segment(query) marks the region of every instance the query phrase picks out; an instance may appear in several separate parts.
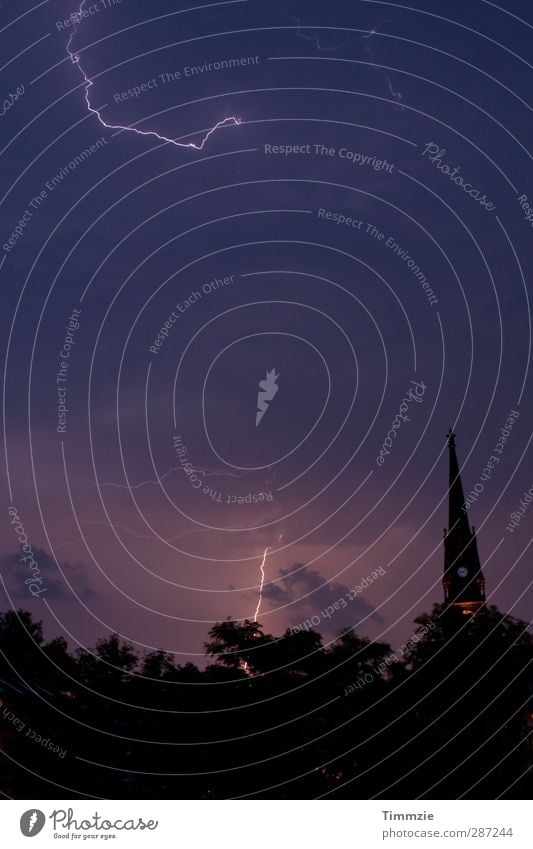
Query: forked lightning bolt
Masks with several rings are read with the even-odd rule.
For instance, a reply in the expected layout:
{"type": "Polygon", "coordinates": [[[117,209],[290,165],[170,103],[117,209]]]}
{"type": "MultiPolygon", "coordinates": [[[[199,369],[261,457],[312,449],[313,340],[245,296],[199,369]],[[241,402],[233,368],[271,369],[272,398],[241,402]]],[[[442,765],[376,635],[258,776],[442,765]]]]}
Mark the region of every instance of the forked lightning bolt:
{"type": "Polygon", "coordinates": [[[91,104],[89,91],[94,84],[81,66],[79,55],[71,49],[72,42],[77,33],[77,25],[82,19],[86,0],[82,0],[77,12],[70,17],[73,23],[72,31],[67,44],[67,51],[71,61],[78,69],[83,78],[85,94],[85,99],[89,112],[96,116],[101,124],[108,129],[128,131],[144,136],[155,137],[161,141],[168,142],[178,147],[202,150],[210,136],[219,128],[230,125],[238,126],[242,123],[240,119],[233,116],[226,118],[219,122],[207,132],[202,141],[198,144],[192,142],[184,143],[160,134],[155,131],[144,131],[132,126],[113,125],[107,122],[102,118],[100,109],[94,108],[91,104]]]}
{"type": "Polygon", "coordinates": [[[37,820],[37,814],[35,810],[31,815],[30,818],[29,823],[28,832],[31,832],[37,820]]]}

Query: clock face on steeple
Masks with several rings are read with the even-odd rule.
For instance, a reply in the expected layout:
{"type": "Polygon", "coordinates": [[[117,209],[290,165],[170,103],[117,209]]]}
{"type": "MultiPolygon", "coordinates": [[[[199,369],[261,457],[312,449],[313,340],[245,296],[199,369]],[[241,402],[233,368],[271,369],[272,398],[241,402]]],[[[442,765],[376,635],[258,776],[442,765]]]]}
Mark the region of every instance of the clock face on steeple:
{"type": "Polygon", "coordinates": [[[457,570],[457,575],[462,578],[466,578],[468,574],[468,570],[465,566],[460,566],[457,570]]]}

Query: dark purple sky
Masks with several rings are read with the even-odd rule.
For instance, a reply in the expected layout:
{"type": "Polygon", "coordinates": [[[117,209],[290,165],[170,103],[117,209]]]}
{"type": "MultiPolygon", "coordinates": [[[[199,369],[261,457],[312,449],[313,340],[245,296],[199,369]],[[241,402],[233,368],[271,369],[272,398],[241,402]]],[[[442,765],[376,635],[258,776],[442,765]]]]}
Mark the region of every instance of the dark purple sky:
{"type": "Polygon", "coordinates": [[[447,428],[455,428],[465,491],[484,485],[469,513],[476,526],[490,601],[520,617],[531,617],[530,516],[520,501],[533,483],[529,288],[533,255],[533,187],[531,177],[531,6],[523,0],[505,3],[417,0],[411,8],[383,2],[250,1],[192,7],[168,2],[84,3],[92,12],[74,27],[68,2],[22,2],[1,9],[2,71],[1,267],[7,491],[2,548],[2,605],[30,608],[53,632],[84,645],[112,629],[142,647],[161,647],[188,657],[198,654],[213,620],[255,616],[264,549],[269,547],[259,620],[274,634],[317,615],[328,639],[346,624],[398,646],[412,635],[412,618],[442,598],[442,529],[446,523],[447,428]],[[30,577],[6,508],[15,505],[39,567],[44,592],[33,599],[24,580],[30,577]],[[258,383],[275,368],[278,392],[257,426],[258,383]],[[384,573],[329,618],[321,613],[379,567],[384,573]],[[511,411],[519,413],[494,467],[481,478],[511,411]],[[87,96],[105,124],[140,129],[119,131],[104,126],[85,101],[84,72],[93,82],[87,96]],[[516,510],[525,514],[516,528],[506,528],[516,510]],[[208,130],[233,116],[204,143],[208,130]]]}

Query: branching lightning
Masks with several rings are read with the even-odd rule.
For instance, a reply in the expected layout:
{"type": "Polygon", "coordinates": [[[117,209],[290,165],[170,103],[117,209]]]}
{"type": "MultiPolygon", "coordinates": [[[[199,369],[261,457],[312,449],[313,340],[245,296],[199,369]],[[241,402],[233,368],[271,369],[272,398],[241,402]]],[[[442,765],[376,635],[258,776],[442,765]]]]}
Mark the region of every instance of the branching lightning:
{"type": "MultiPolygon", "coordinates": [[[[385,69],[376,64],[374,54],[371,45],[371,41],[372,37],[378,34],[377,27],[383,24],[378,24],[377,26],[372,28],[367,36],[362,37],[367,41],[366,48],[367,55],[369,56],[371,65],[383,75],[387,83],[391,95],[399,104],[403,99],[401,92],[394,90],[390,77],[385,69]]],[[[382,23],[386,23],[390,21],[385,21],[382,23]]]]}
{"type": "Polygon", "coordinates": [[[304,32],[302,26],[301,19],[285,11],[286,15],[297,23],[297,36],[309,41],[313,41],[316,47],[319,52],[334,52],[350,46],[358,41],[363,41],[367,43],[365,49],[370,61],[369,64],[379,73],[383,76],[387,84],[390,94],[395,101],[400,104],[403,99],[401,92],[394,89],[389,75],[386,70],[377,63],[371,46],[372,38],[378,34],[378,28],[392,21],[388,19],[378,24],[369,31],[367,35],[354,36],[338,45],[329,46],[324,46],[321,42],[320,37],[316,34],[304,32]]]}
{"type": "MultiPolygon", "coordinates": [[[[76,478],[80,482],[87,483],[97,487],[107,487],[132,491],[136,490],[148,485],[159,486],[163,480],[172,474],[173,472],[182,471],[182,467],[172,467],[157,480],[151,479],[143,480],[136,484],[131,485],[112,482],[97,482],[93,480],[85,478],[76,478]]],[[[238,470],[221,470],[198,467],[194,470],[206,477],[219,476],[237,478],[239,479],[251,473],[249,470],[240,471],[238,470]]]]}
{"type": "Polygon", "coordinates": [[[302,31],[301,19],[285,11],[286,15],[297,23],[297,35],[302,38],[308,41],[313,41],[320,52],[327,52],[339,50],[352,44],[360,38],[353,36],[347,41],[341,44],[329,47],[322,46],[318,35],[311,33],[308,34],[302,31]]]}
{"type": "Polygon", "coordinates": [[[71,18],[73,25],[66,49],[72,64],[77,67],[83,78],[86,105],[90,113],[96,116],[102,126],[108,129],[127,131],[143,136],[154,137],[161,141],[170,143],[178,147],[198,150],[202,150],[210,137],[214,132],[222,127],[231,125],[237,126],[242,123],[241,119],[233,116],[226,118],[219,122],[207,132],[199,144],[192,142],[185,143],[150,130],[141,130],[132,126],[113,125],[105,121],[101,115],[101,110],[92,106],[89,91],[94,84],[81,65],[79,55],[71,49],[72,42],[77,33],[77,26],[83,17],[83,12],[86,0],[81,0],[78,12],[73,14],[71,18]]]}

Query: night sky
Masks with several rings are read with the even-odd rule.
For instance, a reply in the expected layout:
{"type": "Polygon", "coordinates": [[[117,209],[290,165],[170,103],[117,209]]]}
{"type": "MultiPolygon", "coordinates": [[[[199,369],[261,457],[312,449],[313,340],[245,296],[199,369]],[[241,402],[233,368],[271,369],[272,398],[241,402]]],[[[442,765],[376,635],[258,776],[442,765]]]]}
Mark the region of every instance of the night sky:
{"type": "Polygon", "coordinates": [[[22,606],[44,622],[46,635],[63,634],[73,648],[115,631],[142,649],[162,648],[199,663],[207,632],[216,620],[255,618],[274,634],[312,619],[328,641],[346,626],[397,647],[413,633],[413,618],[442,600],[442,529],[447,523],[447,430],[455,430],[465,493],[475,492],[468,513],[477,530],[489,601],[512,615],[531,619],[529,490],[533,483],[530,282],[533,257],[533,194],[531,140],[531,2],[413,0],[413,6],[373,0],[242,0],[194,6],[157,0],[86,0],[81,21],[68,17],[79,8],[66,2],[2,2],[1,251],[5,499],[1,559],[2,609],[22,606]],[[278,388],[256,425],[259,381],[278,388]],[[32,553],[22,550],[8,508],[16,510],[32,553]],[[345,605],[334,604],[374,572],[374,577],[345,605]]]}

